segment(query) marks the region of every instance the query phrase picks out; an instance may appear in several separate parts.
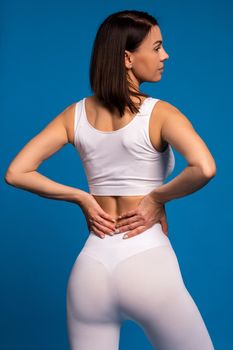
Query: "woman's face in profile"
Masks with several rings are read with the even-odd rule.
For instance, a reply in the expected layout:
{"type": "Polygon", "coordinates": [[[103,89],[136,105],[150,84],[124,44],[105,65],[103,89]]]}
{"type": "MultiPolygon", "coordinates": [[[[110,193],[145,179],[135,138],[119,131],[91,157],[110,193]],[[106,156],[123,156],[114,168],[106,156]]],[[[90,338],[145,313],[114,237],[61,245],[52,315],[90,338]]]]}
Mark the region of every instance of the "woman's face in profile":
{"type": "Polygon", "coordinates": [[[130,52],[126,50],[125,61],[126,67],[130,78],[134,81],[136,80],[139,84],[143,82],[155,82],[160,80],[164,71],[160,68],[164,68],[164,61],[169,58],[169,56],[164,49],[162,45],[162,36],[158,25],[152,27],[146,38],[143,41],[136,51],[130,52]]]}

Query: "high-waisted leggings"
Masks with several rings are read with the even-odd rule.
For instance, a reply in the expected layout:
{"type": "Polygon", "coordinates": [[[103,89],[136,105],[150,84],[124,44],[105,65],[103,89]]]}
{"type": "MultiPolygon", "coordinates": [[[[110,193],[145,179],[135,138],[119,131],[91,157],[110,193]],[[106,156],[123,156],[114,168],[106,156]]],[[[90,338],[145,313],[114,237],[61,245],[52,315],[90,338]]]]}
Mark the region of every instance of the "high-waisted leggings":
{"type": "Polygon", "coordinates": [[[122,324],[125,320],[131,320],[141,327],[149,341],[156,350],[214,350],[213,344],[206,326],[197,306],[188,291],[184,283],[177,258],[168,236],[164,234],[160,223],[156,223],[148,229],[132,238],[122,239],[126,231],[113,236],[105,235],[104,239],[100,238],[91,231],[80,253],[77,257],[71,270],[67,286],[67,327],[70,346],[72,350],[119,350],[120,329],[122,324]]]}

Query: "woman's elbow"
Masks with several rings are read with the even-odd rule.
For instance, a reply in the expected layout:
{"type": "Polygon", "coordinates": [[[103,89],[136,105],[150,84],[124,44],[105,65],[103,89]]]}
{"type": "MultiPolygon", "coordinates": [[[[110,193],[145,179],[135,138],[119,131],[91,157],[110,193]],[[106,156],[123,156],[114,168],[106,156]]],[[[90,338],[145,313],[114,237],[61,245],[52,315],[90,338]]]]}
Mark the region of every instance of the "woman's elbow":
{"type": "Polygon", "coordinates": [[[7,184],[12,185],[15,183],[15,173],[10,170],[7,170],[5,174],[4,179],[7,184]]]}
{"type": "Polygon", "coordinates": [[[214,161],[204,167],[203,167],[202,171],[203,170],[204,175],[208,178],[214,178],[212,177],[216,176],[217,169],[215,161],[213,160],[214,161]]]}

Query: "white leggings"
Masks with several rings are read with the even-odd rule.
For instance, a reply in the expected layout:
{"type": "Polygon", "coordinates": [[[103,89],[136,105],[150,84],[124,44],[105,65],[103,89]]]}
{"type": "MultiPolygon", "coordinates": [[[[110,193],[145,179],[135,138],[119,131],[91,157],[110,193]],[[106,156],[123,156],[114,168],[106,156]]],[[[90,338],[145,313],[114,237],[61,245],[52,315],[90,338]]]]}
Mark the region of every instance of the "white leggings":
{"type": "Polygon", "coordinates": [[[160,222],[138,235],[127,239],[121,239],[125,232],[111,236],[107,235],[102,240],[91,231],[85,243],[72,268],[67,285],[67,323],[69,342],[72,350],[119,350],[120,327],[125,320],[131,320],[141,327],[147,338],[156,350],[213,350],[214,347],[203,319],[196,305],[188,291],[184,283],[177,258],[169,239],[163,232],[160,222]]]}

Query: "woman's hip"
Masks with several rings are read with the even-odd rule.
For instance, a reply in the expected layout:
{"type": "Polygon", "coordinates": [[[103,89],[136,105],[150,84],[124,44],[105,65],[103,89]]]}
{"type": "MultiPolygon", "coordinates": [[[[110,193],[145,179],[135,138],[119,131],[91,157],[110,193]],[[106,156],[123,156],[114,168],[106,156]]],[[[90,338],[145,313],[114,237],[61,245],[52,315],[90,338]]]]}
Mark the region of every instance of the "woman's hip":
{"type": "Polygon", "coordinates": [[[127,231],[110,236],[106,235],[104,239],[102,239],[96,235],[91,231],[79,255],[87,255],[100,262],[110,271],[111,271],[122,261],[134,255],[149,249],[161,246],[171,246],[170,240],[167,235],[163,233],[162,228],[160,223],[156,223],[148,229],[137,235],[127,239],[122,238],[127,231]]]}

